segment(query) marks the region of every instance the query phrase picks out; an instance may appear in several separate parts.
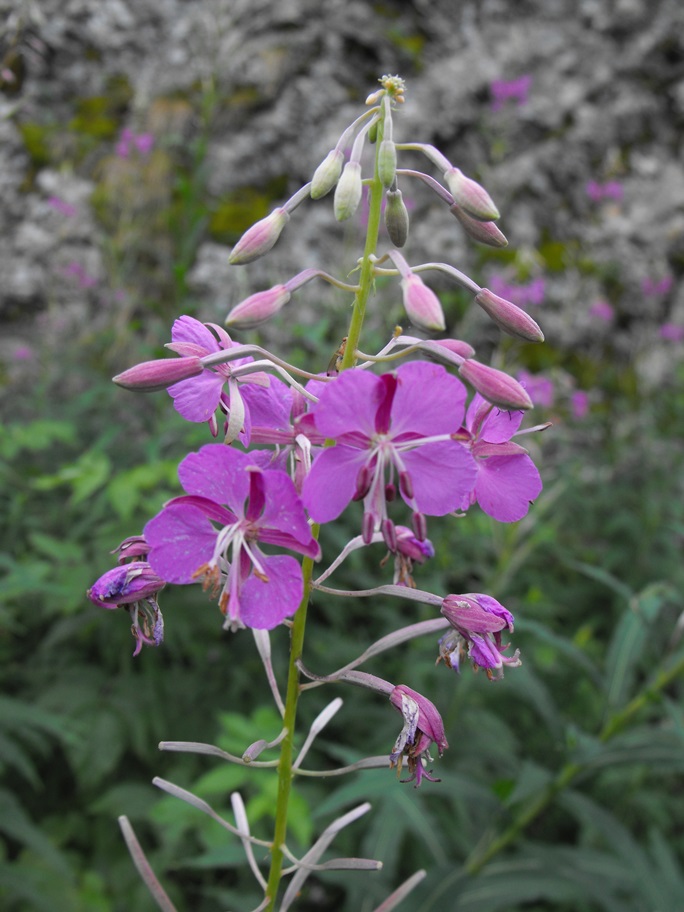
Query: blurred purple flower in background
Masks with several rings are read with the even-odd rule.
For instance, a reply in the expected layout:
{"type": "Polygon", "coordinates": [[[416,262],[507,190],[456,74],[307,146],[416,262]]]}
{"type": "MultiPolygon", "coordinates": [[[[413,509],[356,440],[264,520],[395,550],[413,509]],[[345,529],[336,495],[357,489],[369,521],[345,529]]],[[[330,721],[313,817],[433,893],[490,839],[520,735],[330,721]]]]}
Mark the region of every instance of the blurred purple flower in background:
{"type": "Polygon", "coordinates": [[[652,279],[649,277],[644,278],[641,283],[641,288],[644,295],[650,297],[658,297],[666,295],[671,291],[674,281],[673,276],[668,274],[657,280],[652,279]]]}
{"type": "Polygon", "coordinates": [[[606,300],[598,299],[591,306],[589,310],[589,315],[599,320],[608,323],[612,321],[615,315],[614,309],[606,300]]]}
{"type": "Polygon", "coordinates": [[[66,217],[72,217],[76,215],[78,211],[76,207],[60,197],[53,195],[47,201],[49,206],[57,211],[62,215],[66,217]]]}
{"type": "Polygon", "coordinates": [[[529,99],[529,94],[532,82],[532,75],[526,74],[515,79],[507,80],[494,80],[490,85],[490,91],[492,98],[492,110],[497,111],[501,110],[507,101],[514,101],[520,106],[526,104],[529,99]]]}
{"type": "Polygon", "coordinates": [[[523,370],[518,373],[517,379],[525,389],[532,400],[535,406],[539,406],[549,408],[553,405],[555,399],[553,382],[549,379],[540,374],[533,375],[528,372],[523,370]]]}
{"type": "Polygon", "coordinates": [[[585,417],[589,410],[589,395],[586,391],[578,390],[573,392],[570,398],[571,411],[573,416],[576,420],[580,420],[585,417]]]}
{"type": "Polygon", "coordinates": [[[621,183],[617,181],[610,181],[602,183],[592,180],[586,183],[585,189],[588,197],[594,202],[600,202],[606,200],[622,201],[624,194],[624,189],[621,183]]]}
{"type": "Polygon", "coordinates": [[[509,283],[503,276],[491,275],[489,282],[489,287],[491,291],[503,298],[510,301],[520,307],[524,307],[528,305],[538,306],[543,303],[545,291],[545,279],[540,276],[533,279],[529,283],[516,285],[509,283]]]}
{"type": "Polygon", "coordinates": [[[659,334],[662,339],[673,342],[679,343],[684,341],[684,324],[679,324],[671,322],[665,322],[660,328],[659,334]]]}
{"type": "Polygon", "coordinates": [[[87,272],[83,265],[73,260],[62,270],[64,275],[74,277],[81,288],[86,289],[91,288],[98,284],[98,279],[87,272]]]}
{"type": "Polygon", "coordinates": [[[152,150],[155,140],[153,134],[149,133],[136,134],[129,128],[124,128],[116,145],[115,150],[118,157],[127,158],[134,149],[142,155],[146,155],[152,150]]]}

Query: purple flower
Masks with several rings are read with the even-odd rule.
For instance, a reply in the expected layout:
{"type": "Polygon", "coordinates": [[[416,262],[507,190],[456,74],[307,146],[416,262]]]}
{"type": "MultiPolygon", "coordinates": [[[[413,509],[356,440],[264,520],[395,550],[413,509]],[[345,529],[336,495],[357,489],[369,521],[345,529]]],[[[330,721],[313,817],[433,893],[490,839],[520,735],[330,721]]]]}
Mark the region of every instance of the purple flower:
{"type": "Polygon", "coordinates": [[[154,136],[149,133],[136,134],[129,128],[124,128],[121,133],[120,138],[115,147],[116,155],[122,158],[128,158],[132,150],[136,149],[140,154],[145,155],[149,153],[154,145],[154,136]]]}
{"type": "Polygon", "coordinates": [[[540,374],[534,375],[526,371],[520,371],[517,378],[521,384],[526,390],[535,406],[540,406],[545,408],[549,408],[553,406],[555,397],[553,382],[549,379],[540,374]]]}
{"type": "Polygon", "coordinates": [[[98,283],[98,279],[88,273],[82,264],[72,260],[63,270],[64,275],[73,276],[77,280],[79,287],[86,289],[93,287],[98,283]]]}
{"type": "Polygon", "coordinates": [[[642,290],[643,294],[649,297],[659,297],[664,296],[670,292],[674,283],[673,275],[665,275],[659,280],[654,280],[649,277],[644,278],[641,283],[642,290]]]}
{"type": "Polygon", "coordinates": [[[509,80],[494,80],[490,85],[490,90],[492,97],[492,110],[497,111],[502,109],[506,101],[515,101],[520,106],[527,103],[532,82],[532,75],[526,74],[515,79],[509,80]]]}
{"type": "Polygon", "coordinates": [[[100,577],[87,592],[88,597],[96,606],[108,609],[124,607],[129,611],[132,622],[132,633],[136,641],[134,656],[138,655],[143,645],[159,645],[163,640],[163,618],[156,599],[157,594],[165,585],[166,581],[155,573],[148,562],[142,561],[135,561],[112,568],[100,577]]]}
{"type": "Polygon", "coordinates": [[[441,781],[432,777],[425,769],[426,762],[431,762],[429,747],[434,741],[441,756],[448,745],[441,716],[433,703],[423,696],[405,685],[398,685],[391,691],[390,700],[392,704],[403,716],[404,724],[390,755],[390,764],[392,768],[396,767],[400,775],[404,756],[407,758],[410,776],[405,782],[416,780],[416,787],[420,786],[423,776],[430,781],[441,781]]]}
{"type": "Polygon", "coordinates": [[[615,315],[614,308],[606,301],[602,299],[598,299],[592,304],[589,310],[589,314],[593,317],[608,324],[613,320],[615,315]]]}
{"type": "Polygon", "coordinates": [[[474,503],[478,503],[484,512],[501,522],[514,522],[523,518],[528,512],[530,503],[538,496],[542,489],[542,482],[538,471],[524,448],[512,442],[512,438],[518,430],[524,413],[520,411],[503,411],[493,406],[477,393],[468,407],[463,432],[476,462],[477,474],[473,490],[462,500],[461,509],[466,510],[474,503]]]}
{"type": "Polygon", "coordinates": [[[326,437],[336,439],[336,445],[319,453],[303,486],[303,501],[315,522],[328,522],[338,517],[352,499],[364,501],[363,539],[369,543],[375,530],[388,520],[386,502],[398,492],[414,512],[417,538],[424,539],[424,515],[444,515],[458,508],[464,496],[472,490],[476,475],[475,462],[465,447],[451,438],[462,422],[466,392],[463,384],[439,365],[411,361],[393,373],[377,376],[358,369],[348,370],[327,385],[313,411],[316,430],[326,437]]]}
{"type": "MultiPolygon", "coordinates": [[[[244,358],[203,370],[199,375],[176,383],[168,388],[176,409],[187,421],[198,422],[208,421],[214,437],[219,432],[215,412],[219,409],[227,415],[231,440],[238,436],[245,445],[249,444],[252,423],[277,427],[286,424],[290,406],[289,390],[285,384],[263,372],[240,374],[239,368],[251,363],[252,358],[244,358]],[[223,392],[227,383],[228,393],[223,392]]],[[[205,324],[189,316],[182,316],[173,323],[172,342],[165,346],[183,357],[201,357],[232,348],[236,345],[222,327],[214,324],[205,324]]]]}
{"type": "Polygon", "coordinates": [[[508,300],[520,307],[525,307],[529,305],[538,306],[543,303],[545,292],[545,279],[539,275],[526,284],[513,285],[500,276],[492,275],[490,279],[491,291],[503,298],[508,300]]]}
{"type": "Polygon", "coordinates": [[[604,200],[610,200],[621,201],[624,195],[624,190],[622,185],[617,181],[609,181],[602,184],[592,180],[586,183],[585,189],[588,197],[594,202],[600,202],[604,200]]]}
{"type": "Polygon", "coordinates": [[[62,215],[66,217],[74,217],[77,213],[77,208],[65,200],[60,197],[52,195],[47,201],[50,206],[62,215]]]}
{"type": "Polygon", "coordinates": [[[571,409],[573,416],[576,420],[580,420],[585,417],[589,410],[589,395],[586,391],[576,390],[571,395],[570,399],[571,409]]]}
{"type": "Polygon", "coordinates": [[[441,611],[454,629],[440,639],[440,659],[444,660],[446,665],[458,671],[461,657],[466,653],[476,667],[484,667],[490,680],[502,676],[504,664],[514,668],[521,664],[518,649],[510,658],[503,655],[509,645],[502,645],[502,631],[513,632],[514,619],[512,614],[493,597],[477,592],[463,595],[448,595],[443,602],[441,611]]]}
{"type": "Polygon", "coordinates": [[[258,466],[259,453],[244,454],[222,444],[210,444],[187,456],[179,465],[179,478],[187,494],[171,500],[145,527],[144,534],[150,546],[149,561],[154,570],[170,583],[189,584],[202,578],[205,588],[220,590],[219,606],[226,617],[226,626],[233,630],[246,626],[258,629],[272,629],[297,611],[303,592],[302,572],[298,560],[286,555],[273,556],[262,554],[259,542],[287,548],[313,558],[319,558],[320,549],[312,534],[301,503],[290,477],[280,470],[264,470],[258,466]]]}
{"type": "Polygon", "coordinates": [[[684,341],[684,325],[671,322],[667,322],[661,325],[659,333],[662,339],[678,343],[684,341]]]}

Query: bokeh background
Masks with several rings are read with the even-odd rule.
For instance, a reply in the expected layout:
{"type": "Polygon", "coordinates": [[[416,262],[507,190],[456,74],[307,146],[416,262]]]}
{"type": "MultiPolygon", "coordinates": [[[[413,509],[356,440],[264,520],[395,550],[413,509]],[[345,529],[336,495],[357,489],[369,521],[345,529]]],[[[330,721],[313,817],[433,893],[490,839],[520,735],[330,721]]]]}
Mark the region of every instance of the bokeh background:
{"type": "MultiPolygon", "coordinates": [[[[684,910],[684,748],[682,606],[684,375],[684,9],[677,0],[363,1],[350,0],[3,0],[0,81],[0,499],[0,903],[9,912],[145,912],[153,907],[126,853],[115,818],[127,813],[178,909],[253,909],[259,899],[234,839],[208,818],[151,786],[155,774],[193,790],[230,818],[229,793],[242,791],[256,835],[269,837],[276,777],[199,757],[158,752],[159,740],[206,740],[239,754],[258,737],[273,738],[280,728],[251,638],[223,633],[217,608],[194,588],[164,592],[167,642],[133,659],[126,613],[96,610],[84,597],[89,584],[112,564],[109,552],[177,492],[176,467],[185,452],[209,440],[207,429],[184,424],[164,393],[139,397],[114,388],[109,377],[140,360],[162,356],[174,317],[183,313],[220,324],[236,302],[311,265],[346,276],[359,256],[364,220],[335,225],[328,200],[300,207],[271,255],[247,268],[228,267],[227,253],[242,231],[305,183],[385,72],[407,79],[407,101],[396,121],[396,139],[432,143],[493,194],[510,246],[499,252],[473,244],[423,185],[402,184],[411,217],[409,261],[445,260],[527,309],[547,333],[543,347],[509,342],[449,284],[436,281],[451,334],[472,341],[480,357],[523,378],[537,405],[532,421],[553,424],[529,443],[546,487],[525,521],[500,527],[474,508],[465,519],[430,523],[437,556],[417,577],[419,586],[439,592],[489,591],[515,612],[524,665],[495,684],[465,668],[460,676],[434,665],[435,643],[418,640],[370,663],[368,670],[427,694],[442,711],[451,748],[434,769],[443,782],[415,790],[381,769],[338,780],[297,783],[290,846],[299,852],[332,818],[370,795],[375,808],[337,843],[334,852],[382,858],[382,873],[312,876],[298,906],[304,911],[370,912],[401,879],[422,866],[428,877],[402,908],[417,910],[573,912],[684,910]]],[[[429,614],[394,602],[316,598],[306,652],[309,666],[322,674],[352,659],[362,644],[429,614]]],[[[334,695],[346,701],[307,762],[326,769],[391,749],[399,717],[378,697],[333,687],[308,693],[300,708],[304,727],[334,695]]],[[[314,371],[325,368],[345,329],[348,302],[339,293],[308,285],[268,329],[243,335],[314,371]]],[[[380,283],[364,347],[381,346],[403,315],[395,284],[380,283]]],[[[379,582],[382,551],[369,550],[339,571],[340,587],[379,582]]],[[[322,538],[330,555],[356,532],[359,516],[352,510],[322,538]]],[[[273,644],[283,655],[285,632],[273,644]]]]}

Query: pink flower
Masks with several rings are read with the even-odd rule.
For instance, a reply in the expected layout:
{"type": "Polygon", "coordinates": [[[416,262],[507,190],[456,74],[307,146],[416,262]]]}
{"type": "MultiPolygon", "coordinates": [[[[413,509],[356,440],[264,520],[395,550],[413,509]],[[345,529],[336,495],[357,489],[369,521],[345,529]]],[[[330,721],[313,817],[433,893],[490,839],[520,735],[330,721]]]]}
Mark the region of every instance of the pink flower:
{"type": "Polygon", "coordinates": [[[492,110],[497,111],[501,110],[507,101],[515,101],[520,106],[527,103],[532,82],[532,75],[526,74],[515,79],[509,80],[494,80],[490,85],[490,90],[492,97],[492,110]]]}
{"type": "Polygon", "coordinates": [[[477,474],[474,487],[462,501],[461,509],[466,510],[476,501],[484,512],[501,522],[514,522],[523,518],[528,512],[530,503],[538,496],[542,489],[542,482],[538,471],[524,448],[512,442],[512,438],[518,430],[524,414],[522,411],[503,411],[493,406],[477,393],[473,398],[467,411],[463,433],[477,466],[477,474]]]}
{"type": "Polygon", "coordinates": [[[386,495],[398,492],[413,511],[417,537],[424,539],[424,515],[444,515],[456,509],[472,488],[476,477],[475,461],[465,447],[451,438],[462,423],[466,392],[461,382],[440,366],[421,362],[403,364],[395,373],[377,376],[358,369],[347,370],[327,385],[313,411],[316,430],[325,437],[336,439],[336,446],[323,449],[317,456],[303,487],[303,501],[315,522],[328,522],[338,517],[352,499],[364,501],[363,539],[369,542],[375,529],[387,521],[386,495]]]}
{"type": "Polygon", "coordinates": [[[673,286],[674,280],[672,275],[665,275],[659,280],[654,280],[648,277],[643,279],[641,285],[643,294],[649,297],[659,297],[664,296],[670,292],[673,286]]]}
{"type": "Polygon", "coordinates": [[[281,546],[313,558],[320,557],[320,548],[312,536],[301,502],[289,477],[280,470],[264,470],[257,464],[262,455],[243,453],[221,444],[210,444],[187,456],[179,465],[179,478],[187,494],[173,499],[145,526],[144,535],[150,546],[149,561],[154,571],[170,583],[190,584],[201,578],[205,587],[220,592],[219,606],[226,619],[226,626],[233,630],[246,626],[258,629],[272,629],[297,611],[303,594],[302,572],[298,560],[286,555],[269,556],[262,553],[259,543],[281,546]]]}

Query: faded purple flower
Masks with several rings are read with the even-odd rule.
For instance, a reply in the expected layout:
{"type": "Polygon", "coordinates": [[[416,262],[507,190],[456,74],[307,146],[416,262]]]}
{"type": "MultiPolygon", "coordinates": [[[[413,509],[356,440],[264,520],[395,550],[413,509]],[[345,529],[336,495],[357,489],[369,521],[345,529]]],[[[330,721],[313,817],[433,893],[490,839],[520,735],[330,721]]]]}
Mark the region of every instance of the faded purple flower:
{"type": "Polygon", "coordinates": [[[63,270],[63,275],[74,277],[81,288],[87,289],[97,285],[98,279],[88,273],[82,264],[72,260],[63,270]]]}
{"type": "Polygon", "coordinates": [[[509,80],[495,80],[490,83],[490,90],[492,98],[492,110],[497,111],[501,110],[507,101],[514,101],[520,106],[527,103],[532,82],[532,76],[528,73],[515,79],[509,80]]]}
{"type": "Polygon", "coordinates": [[[510,440],[518,430],[524,414],[522,411],[503,411],[493,406],[480,395],[476,394],[468,407],[462,436],[476,460],[477,474],[473,490],[462,500],[461,509],[466,510],[476,501],[484,512],[501,522],[516,522],[527,514],[530,504],[542,491],[542,482],[538,471],[526,450],[510,440]]]}
{"type": "Polygon", "coordinates": [[[662,339],[677,343],[684,341],[684,325],[671,322],[665,322],[660,328],[659,333],[662,339]]]}
{"type": "Polygon", "coordinates": [[[590,404],[588,392],[581,390],[576,390],[571,394],[570,401],[572,415],[577,420],[583,419],[588,413],[590,404]]]}
{"type": "Polygon", "coordinates": [[[259,543],[284,547],[313,558],[319,558],[320,549],[312,534],[301,503],[290,477],[280,470],[263,470],[257,462],[265,454],[240,452],[221,444],[210,444],[187,456],[179,465],[179,478],[187,494],[171,500],[145,527],[144,534],[150,546],[149,561],[154,570],[170,583],[189,584],[201,579],[205,587],[220,593],[219,606],[226,619],[225,626],[233,630],[246,626],[258,629],[272,629],[297,611],[303,592],[302,570],[298,561],[288,555],[267,556],[260,550],[259,543]]]}
{"type": "Polygon", "coordinates": [[[317,456],[303,487],[303,501],[315,522],[328,522],[338,517],[352,499],[364,501],[363,539],[369,543],[374,531],[387,521],[387,501],[398,493],[414,512],[414,530],[420,540],[424,538],[424,515],[444,515],[458,508],[462,499],[472,489],[476,475],[475,462],[465,447],[450,437],[459,430],[463,417],[466,392],[462,383],[440,366],[421,362],[403,364],[395,373],[377,376],[358,369],[347,370],[327,385],[313,411],[316,430],[324,436],[336,440],[336,446],[324,449],[317,456]]]}
{"type": "Polygon", "coordinates": [[[648,277],[644,278],[641,283],[642,292],[645,296],[652,297],[659,297],[664,296],[670,292],[674,283],[674,279],[672,275],[664,275],[660,280],[655,280],[648,277]]]}
{"type": "Polygon", "coordinates": [[[397,685],[390,694],[390,702],[403,716],[404,724],[390,755],[390,766],[397,769],[400,775],[404,757],[406,757],[410,775],[404,782],[416,781],[415,787],[419,787],[423,777],[434,782],[440,781],[425,770],[426,763],[432,761],[429,751],[430,746],[434,741],[441,756],[448,745],[441,716],[433,703],[423,696],[405,685],[397,685]]]}
{"type": "Polygon", "coordinates": [[[553,406],[555,398],[554,386],[552,381],[548,378],[540,374],[533,375],[528,372],[523,370],[518,373],[517,378],[529,395],[535,406],[549,408],[553,406]]]}
{"type": "Polygon", "coordinates": [[[129,611],[132,622],[132,633],[136,641],[134,656],[138,655],[143,645],[160,645],[163,640],[163,618],[157,602],[157,593],[165,586],[166,581],[155,573],[148,562],[142,561],[135,561],[112,568],[100,577],[87,592],[88,597],[96,606],[108,609],[124,607],[129,611]]]}
{"type": "Polygon", "coordinates": [[[439,640],[440,649],[439,660],[444,660],[446,665],[458,671],[461,659],[466,652],[474,666],[484,667],[490,680],[501,677],[503,673],[503,666],[518,667],[521,663],[518,650],[510,657],[504,656],[509,644],[502,645],[502,631],[514,632],[514,616],[493,597],[479,593],[469,593],[464,595],[448,595],[443,602],[441,611],[454,629],[439,640]]]}
{"type": "Polygon", "coordinates": [[[499,275],[492,275],[489,280],[490,290],[501,297],[510,301],[520,307],[533,306],[538,306],[543,303],[546,287],[545,279],[539,275],[525,284],[511,284],[499,275]]]}
{"type": "Polygon", "coordinates": [[[584,186],[588,197],[594,202],[600,202],[606,200],[622,201],[624,194],[624,189],[621,183],[617,181],[609,181],[602,183],[591,180],[584,186]]]}
{"type": "Polygon", "coordinates": [[[608,301],[601,299],[597,299],[591,306],[589,310],[590,315],[595,318],[606,323],[610,323],[614,319],[615,313],[614,309],[608,301]]]}
{"type": "Polygon", "coordinates": [[[62,215],[66,217],[74,217],[77,213],[77,208],[65,200],[60,197],[52,195],[47,201],[50,206],[62,215]]]}
{"type": "Polygon", "coordinates": [[[115,147],[116,155],[122,158],[128,158],[130,154],[133,150],[137,150],[141,155],[147,155],[152,149],[154,145],[154,136],[150,133],[135,134],[130,128],[124,128],[115,147]]]}

